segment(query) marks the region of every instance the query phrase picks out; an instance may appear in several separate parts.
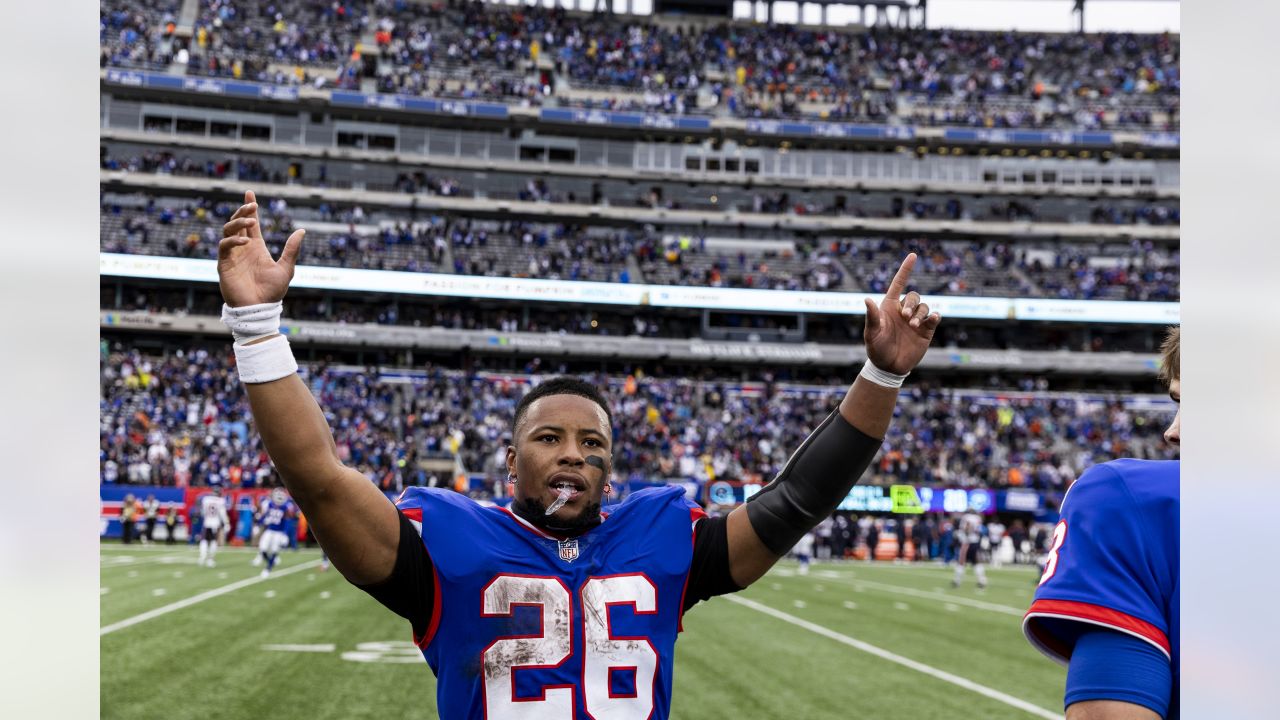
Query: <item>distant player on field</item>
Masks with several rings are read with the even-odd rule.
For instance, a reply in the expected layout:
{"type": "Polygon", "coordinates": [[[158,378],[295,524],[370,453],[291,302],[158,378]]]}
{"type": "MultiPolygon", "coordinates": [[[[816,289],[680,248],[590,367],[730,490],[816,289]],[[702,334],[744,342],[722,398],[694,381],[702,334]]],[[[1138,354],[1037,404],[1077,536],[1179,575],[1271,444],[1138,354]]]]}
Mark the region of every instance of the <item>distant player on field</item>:
{"type": "Polygon", "coordinates": [[[199,545],[199,564],[214,568],[220,533],[229,526],[229,518],[227,510],[226,499],[222,494],[222,489],[218,485],[211,488],[212,494],[204,496],[201,500],[201,515],[203,522],[202,536],[199,545]]]}
{"type": "Polygon", "coordinates": [[[959,544],[959,551],[952,584],[952,588],[958,588],[962,583],[966,566],[973,566],[978,589],[985,589],[987,580],[982,552],[982,519],[976,514],[970,513],[963,516],[956,524],[956,534],[959,544]]]}
{"type": "MultiPolygon", "coordinates": [[[[1143,720],[1179,717],[1179,462],[1121,459],[1091,467],[1070,488],[1062,503],[1061,519],[1054,530],[1046,564],[1033,602],[1023,621],[1024,634],[1040,651],[1068,666],[1064,703],[1068,720],[1143,720]]],[[[1172,327],[1162,348],[1161,379],[1168,384],[1170,398],[1180,403],[1180,330],[1172,327]]],[[[1180,443],[1180,408],[1164,437],[1172,444],[1180,443]]]]}
{"type": "Polygon", "coordinates": [[[816,540],[814,533],[805,533],[792,549],[797,558],[799,563],[798,574],[803,575],[808,574],[816,540]]]}
{"type": "Polygon", "coordinates": [[[294,510],[284,490],[278,488],[273,490],[269,498],[264,499],[260,512],[262,528],[259,540],[259,554],[256,559],[264,566],[260,576],[266,578],[278,563],[280,551],[288,545],[288,538],[285,531],[287,518],[293,514],[294,510]]]}
{"type": "Polygon", "coordinates": [[[925,353],[941,318],[906,287],[917,257],[908,255],[879,306],[867,299],[865,339],[868,361],[840,404],[803,442],[774,481],[724,518],[709,518],[675,486],[638,491],[608,514],[601,513],[601,497],[610,492],[613,430],[609,405],[596,386],[568,377],[543,382],[518,402],[506,462],[513,499],[510,509],[480,506],[463,495],[440,488],[409,487],[394,506],[363,474],[340,464],[325,416],[297,371],[287,339],[279,333],[281,302],[294,271],[303,231],[290,235],[277,262],[272,260],[260,233],[252,192],[224,228],[218,263],[224,319],[233,331],[238,374],[246,386],[257,428],[281,476],[333,563],[346,578],[410,621],[414,638],[437,677],[437,705],[440,718],[623,718],[662,720],[670,714],[675,639],[684,612],[701,600],[739,590],[756,581],[822,519],[829,516],[873,460],[889,425],[901,383],[925,353]]]}

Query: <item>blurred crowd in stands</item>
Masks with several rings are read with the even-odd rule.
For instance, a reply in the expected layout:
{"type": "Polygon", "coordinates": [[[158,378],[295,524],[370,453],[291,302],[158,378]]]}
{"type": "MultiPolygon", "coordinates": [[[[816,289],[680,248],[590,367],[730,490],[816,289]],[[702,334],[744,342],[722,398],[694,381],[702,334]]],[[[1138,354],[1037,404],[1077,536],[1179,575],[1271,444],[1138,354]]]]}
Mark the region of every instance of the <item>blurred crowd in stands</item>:
{"type": "MultiPolygon", "coordinates": [[[[1134,397],[944,389],[919,384],[905,390],[883,450],[865,482],[887,484],[902,482],[963,487],[1062,489],[1087,466],[1116,457],[1171,458],[1161,434],[1175,408],[1169,403],[1135,404],[1134,397]]],[[[159,357],[134,350],[104,349],[101,367],[100,464],[103,481],[135,484],[260,486],[278,482],[252,423],[246,396],[233,367],[229,347],[192,347],[159,357]]],[[[750,386],[706,380],[672,379],[635,375],[587,377],[607,391],[614,415],[614,470],[619,478],[769,479],[782,468],[790,454],[838,403],[845,387],[766,383],[750,386]]],[[[441,481],[419,461],[444,458],[455,460],[457,471],[485,473],[500,481],[515,404],[530,385],[509,375],[470,374],[429,366],[424,370],[384,378],[376,369],[304,364],[303,377],[327,415],[341,459],[386,490],[441,481]]]]}
{"type": "Polygon", "coordinates": [[[143,3],[101,0],[100,44],[102,65],[154,68],[176,63],[189,74],[382,92],[680,113],[721,112],[748,118],[801,117],[886,123],[896,116],[913,123],[1001,127],[1177,129],[1180,83],[1180,44],[1176,35],[1064,34],[873,28],[861,33],[777,24],[676,22],[648,17],[608,16],[529,6],[511,7],[468,1],[200,0],[192,23],[176,33],[177,0],[149,0],[143,3]]]}
{"type": "MultiPolygon", "coordinates": [[[[359,205],[344,207],[324,203],[314,208],[291,208],[283,198],[270,201],[261,226],[270,247],[278,249],[296,226],[311,229],[299,260],[303,264],[415,272],[436,272],[486,276],[802,290],[884,291],[904,251],[916,251],[922,259],[913,282],[925,294],[1168,301],[1179,299],[1179,250],[1140,240],[1097,245],[1062,242],[1038,245],[1032,241],[839,238],[797,240],[788,248],[754,247],[747,239],[728,246],[709,247],[706,236],[670,235],[644,229],[596,228],[565,224],[490,221],[422,214],[417,219],[385,213],[374,219],[359,205]]],[[[201,199],[160,203],[152,196],[134,205],[103,198],[101,212],[101,249],[106,252],[214,259],[223,221],[235,210],[236,203],[201,199]]]]}

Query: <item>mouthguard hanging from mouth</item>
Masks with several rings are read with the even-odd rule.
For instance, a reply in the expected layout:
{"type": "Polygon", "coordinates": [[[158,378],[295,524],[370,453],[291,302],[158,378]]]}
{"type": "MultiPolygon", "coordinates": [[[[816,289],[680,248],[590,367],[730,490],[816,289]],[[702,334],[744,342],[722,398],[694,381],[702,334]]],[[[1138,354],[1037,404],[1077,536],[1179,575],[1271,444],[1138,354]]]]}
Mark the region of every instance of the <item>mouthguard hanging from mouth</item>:
{"type": "Polygon", "coordinates": [[[563,507],[571,497],[574,491],[567,487],[561,487],[557,499],[545,510],[545,515],[550,516],[563,507]]]}
{"type": "MultiPolygon", "coordinates": [[[[559,491],[559,495],[555,501],[545,510],[545,515],[549,516],[553,514],[564,506],[572,496],[574,491],[567,487],[562,487],[559,491]]],[[[586,464],[590,465],[607,474],[606,466],[604,460],[596,456],[588,456],[585,460],[586,464]]]]}

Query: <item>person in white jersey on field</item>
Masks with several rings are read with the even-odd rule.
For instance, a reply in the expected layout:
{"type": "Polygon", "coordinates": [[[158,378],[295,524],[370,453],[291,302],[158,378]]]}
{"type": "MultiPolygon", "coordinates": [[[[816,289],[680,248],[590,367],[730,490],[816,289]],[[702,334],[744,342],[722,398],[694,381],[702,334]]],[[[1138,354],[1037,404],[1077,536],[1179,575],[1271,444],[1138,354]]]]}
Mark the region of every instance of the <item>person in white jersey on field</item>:
{"type": "Polygon", "coordinates": [[[952,586],[957,589],[963,581],[966,565],[974,566],[978,589],[985,589],[987,581],[983,559],[981,555],[982,545],[982,519],[977,515],[969,512],[957,524],[957,533],[960,544],[960,550],[955,569],[955,575],[952,586]]]}
{"type": "Polygon", "coordinates": [[[211,495],[202,498],[201,507],[201,513],[203,520],[203,528],[202,535],[199,545],[199,564],[215,567],[215,558],[221,532],[229,526],[229,518],[225,499],[220,486],[213,486],[211,495]]]}

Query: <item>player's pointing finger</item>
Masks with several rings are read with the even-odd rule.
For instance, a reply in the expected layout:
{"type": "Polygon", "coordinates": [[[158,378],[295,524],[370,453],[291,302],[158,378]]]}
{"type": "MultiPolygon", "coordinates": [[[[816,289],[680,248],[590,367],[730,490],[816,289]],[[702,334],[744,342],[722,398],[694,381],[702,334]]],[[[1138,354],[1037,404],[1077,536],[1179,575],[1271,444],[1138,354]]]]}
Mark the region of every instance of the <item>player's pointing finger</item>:
{"type": "Polygon", "coordinates": [[[890,300],[894,300],[898,299],[905,289],[907,285],[917,257],[915,253],[909,253],[896,273],[886,293],[885,298],[890,300]]]}

